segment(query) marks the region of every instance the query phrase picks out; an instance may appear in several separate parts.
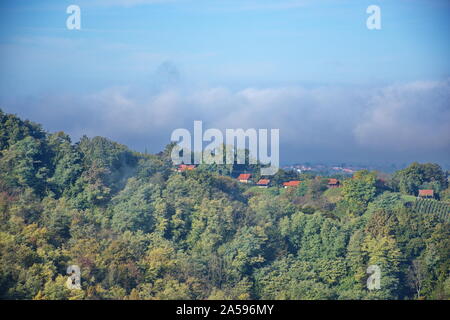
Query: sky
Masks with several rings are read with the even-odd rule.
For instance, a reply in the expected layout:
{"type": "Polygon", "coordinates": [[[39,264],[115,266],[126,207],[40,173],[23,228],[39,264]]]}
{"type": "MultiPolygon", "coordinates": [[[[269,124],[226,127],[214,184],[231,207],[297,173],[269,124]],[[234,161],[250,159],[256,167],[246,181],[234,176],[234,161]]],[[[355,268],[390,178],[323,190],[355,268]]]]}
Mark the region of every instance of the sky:
{"type": "Polygon", "coordinates": [[[446,166],[450,161],[450,0],[121,0],[1,0],[0,5],[0,109],[40,123],[49,131],[66,131],[76,142],[82,135],[107,137],[139,151],[158,152],[169,142],[172,131],[178,128],[193,130],[193,120],[202,120],[205,128],[280,129],[280,163],[285,164],[304,162],[346,163],[382,163],[437,162],[446,166]],[[81,30],[68,30],[66,8],[73,4],[81,8],[81,30]],[[381,30],[369,30],[365,23],[370,15],[365,11],[371,4],[381,8],[381,30]]]}

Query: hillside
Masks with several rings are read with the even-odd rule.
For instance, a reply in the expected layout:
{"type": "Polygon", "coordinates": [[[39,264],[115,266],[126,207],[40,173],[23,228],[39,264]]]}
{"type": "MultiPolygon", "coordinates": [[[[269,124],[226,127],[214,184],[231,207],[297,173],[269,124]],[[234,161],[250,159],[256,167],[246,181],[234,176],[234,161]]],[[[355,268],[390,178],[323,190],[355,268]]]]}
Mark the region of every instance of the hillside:
{"type": "Polygon", "coordinates": [[[235,165],[226,167],[201,165],[191,170],[177,170],[170,161],[171,145],[157,155],[142,154],[102,137],[84,137],[74,144],[64,132],[48,133],[39,125],[0,111],[0,298],[5,299],[450,299],[450,250],[449,191],[446,173],[436,164],[413,164],[390,175],[388,180],[380,178],[378,173],[361,170],[332,188],[329,178],[280,170],[271,180],[267,188],[258,187],[258,166],[235,165]],[[381,268],[380,289],[368,290],[366,283],[370,264],[381,268]],[[69,289],[66,285],[70,264],[80,267],[80,289],[69,289]],[[416,200],[417,192],[423,189],[433,190],[433,200],[416,200]],[[242,172],[253,174],[249,183],[241,183],[235,178],[242,172]],[[302,181],[296,186],[284,187],[283,182],[302,181]]]}

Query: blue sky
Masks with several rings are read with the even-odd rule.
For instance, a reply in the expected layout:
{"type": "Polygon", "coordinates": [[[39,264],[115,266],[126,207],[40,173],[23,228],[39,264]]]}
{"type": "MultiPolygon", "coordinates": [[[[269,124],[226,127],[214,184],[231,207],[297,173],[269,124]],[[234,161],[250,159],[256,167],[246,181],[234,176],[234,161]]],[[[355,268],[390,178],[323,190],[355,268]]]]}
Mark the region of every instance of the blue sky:
{"type": "Polygon", "coordinates": [[[50,130],[65,130],[77,139],[81,134],[106,135],[139,150],[147,149],[156,152],[167,143],[172,130],[179,126],[191,126],[195,116],[216,127],[281,127],[282,162],[333,160],[362,161],[391,159],[395,161],[423,160],[449,162],[450,134],[446,124],[449,120],[450,30],[450,2],[443,0],[174,0],[61,0],[47,1],[5,0],[0,3],[0,108],[42,123],[50,130]],[[71,4],[80,5],[82,30],[66,30],[66,8],[71,4]],[[381,7],[382,30],[366,29],[366,7],[374,4],[381,7]],[[128,124],[113,122],[116,117],[129,120],[128,124]],[[420,137],[414,127],[424,131],[420,137]],[[272,116],[277,111],[283,115],[272,116]]]}

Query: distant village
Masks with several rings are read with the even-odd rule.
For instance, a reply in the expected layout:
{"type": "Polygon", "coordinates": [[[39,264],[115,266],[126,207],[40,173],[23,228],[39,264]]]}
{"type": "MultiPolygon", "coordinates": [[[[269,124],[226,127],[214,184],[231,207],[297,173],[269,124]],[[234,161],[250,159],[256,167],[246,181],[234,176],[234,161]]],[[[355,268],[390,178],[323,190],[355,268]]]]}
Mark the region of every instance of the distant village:
{"type": "Polygon", "coordinates": [[[351,175],[357,171],[365,169],[369,169],[367,167],[357,166],[345,166],[343,165],[339,166],[320,164],[293,164],[295,165],[284,166],[283,169],[287,171],[291,170],[295,171],[299,173],[311,172],[320,173],[324,173],[329,175],[338,174],[351,175]]]}
{"type": "MultiPolygon", "coordinates": [[[[282,169],[289,171],[291,170],[300,173],[312,173],[324,175],[346,175],[350,176],[354,173],[361,170],[365,169],[371,171],[379,171],[387,173],[392,173],[398,170],[400,170],[408,166],[408,163],[398,164],[389,163],[389,164],[348,164],[343,163],[339,164],[335,163],[336,164],[310,163],[304,163],[288,165],[283,166],[282,169]]],[[[450,164],[441,164],[442,168],[450,171],[450,164]]]]}

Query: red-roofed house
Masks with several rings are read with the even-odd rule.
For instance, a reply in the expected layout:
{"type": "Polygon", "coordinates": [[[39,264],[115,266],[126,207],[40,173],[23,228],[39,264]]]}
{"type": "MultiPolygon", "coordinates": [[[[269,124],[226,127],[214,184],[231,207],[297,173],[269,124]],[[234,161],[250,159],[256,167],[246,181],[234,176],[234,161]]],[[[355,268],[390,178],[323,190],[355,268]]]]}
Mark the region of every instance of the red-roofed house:
{"type": "Polygon", "coordinates": [[[295,187],[297,186],[302,182],[298,180],[291,180],[293,181],[284,182],[283,185],[285,188],[290,187],[295,187]]]}
{"type": "Polygon", "coordinates": [[[240,174],[237,179],[240,182],[244,183],[248,183],[250,182],[251,174],[240,174]]]}
{"type": "Polygon", "coordinates": [[[183,172],[188,170],[192,170],[196,168],[196,166],[194,165],[188,165],[182,164],[178,166],[177,171],[179,172],[183,172]]]}
{"type": "Polygon", "coordinates": [[[340,181],[337,179],[332,178],[328,179],[328,187],[333,188],[341,187],[340,186],[340,181]]]}
{"type": "Polygon", "coordinates": [[[270,180],[268,179],[261,179],[257,182],[257,186],[261,187],[266,188],[269,186],[270,180]]]}
{"type": "Polygon", "coordinates": [[[423,198],[434,198],[434,191],[430,189],[423,189],[419,190],[419,192],[418,197],[423,198]]]}

